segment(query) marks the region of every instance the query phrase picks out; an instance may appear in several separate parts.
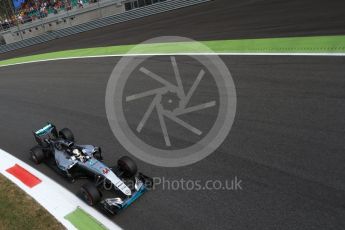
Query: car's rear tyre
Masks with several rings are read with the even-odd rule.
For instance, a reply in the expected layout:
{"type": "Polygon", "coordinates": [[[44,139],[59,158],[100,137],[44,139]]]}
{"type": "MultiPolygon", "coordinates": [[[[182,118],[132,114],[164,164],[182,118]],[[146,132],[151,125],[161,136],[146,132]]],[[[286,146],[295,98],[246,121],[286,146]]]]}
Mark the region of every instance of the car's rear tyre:
{"type": "Polygon", "coordinates": [[[119,168],[124,174],[124,176],[128,177],[129,178],[135,176],[137,172],[137,166],[135,162],[131,158],[127,156],[124,156],[120,158],[117,163],[119,168]]]}
{"type": "Polygon", "coordinates": [[[59,131],[59,137],[60,137],[66,140],[74,142],[74,136],[71,130],[67,128],[63,128],[63,129],[59,131]]]}
{"type": "Polygon", "coordinates": [[[101,193],[97,188],[96,186],[90,183],[89,183],[81,186],[80,191],[82,196],[84,200],[88,205],[93,206],[99,203],[101,199],[101,193]]]}
{"type": "Polygon", "coordinates": [[[45,155],[43,151],[40,147],[36,146],[37,147],[32,148],[30,151],[31,158],[35,164],[38,164],[42,163],[45,158],[45,155]]]}

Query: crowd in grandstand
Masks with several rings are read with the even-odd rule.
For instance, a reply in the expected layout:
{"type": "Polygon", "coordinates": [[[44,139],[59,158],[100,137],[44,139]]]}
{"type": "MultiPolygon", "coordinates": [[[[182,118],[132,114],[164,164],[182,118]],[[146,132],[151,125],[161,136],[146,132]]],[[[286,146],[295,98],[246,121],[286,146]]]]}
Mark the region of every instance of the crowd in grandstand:
{"type": "Polygon", "coordinates": [[[18,20],[20,23],[24,23],[28,21],[34,20],[38,18],[43,18],[47,16],[51,13],[57,14],[60,10],[70,10],[71,8],[71,2],[68,0],[27,0],[17,11],[17,15],[18,20]]]}
{"type": "Polygon", "coordinates": [[[5,18],[0,17],[0,31],[8,29],[16,24],[13,22],[16,20],[5,18]]]}
{"type": "Polygon", "coordinates": [[[34,20],[47,17],[50,14],[57,14],[61,11],[66,11],[70,10],[74,7],[84,8],[84,2],[88,2],[93,3],[97,2],[99,0],[40,0],[26,0],[21,6],[21,7],[15,10],[16,19],[7,19],[9,18],[1,19],[0,17],[0,30],[8,29],[10,27],[16,24],[16,20],[20,24],[24,24],[24,23],[33,21],[34,20]]]}

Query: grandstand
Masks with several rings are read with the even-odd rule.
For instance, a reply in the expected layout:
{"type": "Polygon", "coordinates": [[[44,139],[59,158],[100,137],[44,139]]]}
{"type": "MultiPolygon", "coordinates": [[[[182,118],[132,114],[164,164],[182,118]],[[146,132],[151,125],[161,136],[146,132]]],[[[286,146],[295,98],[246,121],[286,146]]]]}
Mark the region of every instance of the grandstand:
{"type": "Polygon", "coordinates": [[[33,37],[35,37],[45,33],[62,29],[88,22],[97,19],[124,12],[125,10],[121,0],[44,0],[34,1],[30,0],[27,1],[15,10],[15,18],[11,19],[7,19],[1,25],[0,37],[2,36],[8,44],[16,42],[33,37]]]}
{"type": "Polygon", "coordinates": [[[118,14],[138,8],[155,4],[156,3],[167,1],[175,1],[173,0],[25,0],[19,7],[15,9],[15,17],[11,19],[7,18],[2,21],[0,29],[0,37],[8,44],[21,41],[30,38],[49,32],[67,28],[105,17],[118,14]]]}
{"type": "Polygon", "coordinates": [[[37,1],[30,0],[22,4],[21,8],[17,9],[17,17],[19,22],[23,24],[24,23],[43,18],[47,17],[52,14],[57,14],[62,11],[62,12],[71,10],[75,8],[82,8],[86,5],[96,3],[99,1],[97,0],[55,0],[53,1],[45,0],[37,2],[37,1]]]}
{"type": "MultiPolygon", "coordinates": [[[[26,0],[20,7],[15,10],[16,19],[11,19],[7,18],[1,21],[0,27],[0,31],[4,31],[16,26],[16,22],[19,24],[23,24],[28,23],[45,18],[49,17],[53,15],[63,14],[69,11],[77,11],[86,7],[91,6],[95,4],[99,7],[100,5],[100,1],[108,1],[106,0],[49,0],[26,0]]],[[[123,0],[124,8],[125,11],[131,10],[160,2],[167,1],[165,0],[123,0]]],[[[120,2],[117,0],[109,0],[115,2],[120,2]]]]}

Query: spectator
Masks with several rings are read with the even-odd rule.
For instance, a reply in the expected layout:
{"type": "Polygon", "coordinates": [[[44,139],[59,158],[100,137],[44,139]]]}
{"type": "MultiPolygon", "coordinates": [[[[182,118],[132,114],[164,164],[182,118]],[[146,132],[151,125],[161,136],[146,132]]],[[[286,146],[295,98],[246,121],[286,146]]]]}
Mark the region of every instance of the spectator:
{"type": "Polygon", "coordinates": [[[78,4],[79,8],[83,8],[84,2],[83,4],[83,0],[78,0],[78,4]]]}
{"type": "MultiPolygon", "coordinates": [[[[72,9],[72,5],[71,0],[26,0],[19,9],[16,9],[16,15],[13,19],[14,23],[18,22],[22,24],[31,21],[42,18],[47,17],[49,13],[58,14],[61,9],[68,11],[72,9]]],[[[1,25],[2,29],[12,26],[12,23],[8,23],[3,20],[0,20],[1,25]],[[10,26],[5,26],[8,24],[10,26]]],[[[77,0],[77,8],[83,8],[84,4],[83,0],[77,0]]],[[[91,3],[97,2],[97,0],[90,0],[91,3]]]]}

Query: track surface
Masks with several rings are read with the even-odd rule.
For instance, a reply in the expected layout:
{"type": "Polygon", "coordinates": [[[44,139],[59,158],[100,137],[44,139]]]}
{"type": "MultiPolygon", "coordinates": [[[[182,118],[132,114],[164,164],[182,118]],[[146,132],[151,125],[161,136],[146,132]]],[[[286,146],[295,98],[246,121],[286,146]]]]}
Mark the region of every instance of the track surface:
{"type": "MultiPolygon", "coordinates": [[[[236,118],[232,129],[227,139],[217,151],[207,158],[189,167],[175,168],[160,168],[138,161],[140,170],[152,176],[159,176],[168,179],[231,179],[236,176],[243,181],[243,191],[168,191],[159,186],[155,191],[148,193],[121,214],[114,218],[115,222],[127,229],[181,229],[345,229],[345,175],[344,171],[345,99],[345,58],[325,57],[239,57],[221,57],[231,70],[235,82],[238,98],[236,118]]],[[[72,129],[80,143],[92,143],[102,146],[107,162],[115,163],[117,158],[127,153],[113,136],[107,122],[104,105],[105,88],[110,74],[118,58],[102,58],[96,59],[68,60],[0,68],[0,147],[32,165],[28,158],[28,150],[34,143],[30,131],[40,126],[49,119],[59,127],[66,126],[72,129]]],[[[74,192],[78,190],[80,183],[70,184],[42,164],[37,168],[74,192]]],[[[151,67],[165,73],[164,59],[157,56],[151,67]]],[[[208,95],[208,87],[199,88],[201,95],[208,95]]],[[[177,57],[178,63],[188,65],[181,57],[177,57]]],[[[207,116],[200,118],[202,122],[208,122],[207,116]]]]}
{"type": "Polygon", "coordinates": [[[322,0],[293,0],[289,1],[281,0],[214,0],[212,2],[171,12],[148,17],[141,19],[106,27],[99,29],[64,38],[0,55],[0,60],[21,56],[70,49],[95,47],[125,44],[135,44],[157,36],[183,36],[198,40],[212,40],[246,38],[283,37],[292,36],[331,35],[345,34],[345,1],[341,0],[335,0],[330,3],[322,0]]]}

